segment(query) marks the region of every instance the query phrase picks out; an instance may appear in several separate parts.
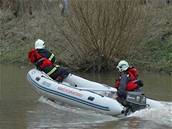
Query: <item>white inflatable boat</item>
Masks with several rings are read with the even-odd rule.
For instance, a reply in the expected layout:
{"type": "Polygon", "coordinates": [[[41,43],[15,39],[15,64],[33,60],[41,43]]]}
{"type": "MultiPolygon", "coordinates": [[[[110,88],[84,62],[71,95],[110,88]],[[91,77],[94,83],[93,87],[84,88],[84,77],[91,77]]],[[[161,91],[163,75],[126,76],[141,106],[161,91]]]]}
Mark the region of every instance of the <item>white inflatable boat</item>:
{"type": "MultiPolygon", "coordinates": [[[[59,83],[53,80],[48,76],[44,73],[35,69],[33,69],[28,72],[27,77],[28,80],[35,89],[42,95],[48,98],[53,100],[62,102],[73,105],[79,107],[97,111],[105,114],[114,115],[116,116],[124,114],[126,108],[121,105],[114,97],[116,92],[116,89],[102,84],[91,81],[85,79],[72,74],[68,75],[68,77],[61,83],[59,83]]],[[[141,100],[139,96],[133,99],[137,99],[138,101],[143,101],[150,107],[160,108],[162,105],[160,102],[146,98],[144,98],[141,100]]],[[[132,100],[132,96],[129,96],[129,99],[132,100]]]]}

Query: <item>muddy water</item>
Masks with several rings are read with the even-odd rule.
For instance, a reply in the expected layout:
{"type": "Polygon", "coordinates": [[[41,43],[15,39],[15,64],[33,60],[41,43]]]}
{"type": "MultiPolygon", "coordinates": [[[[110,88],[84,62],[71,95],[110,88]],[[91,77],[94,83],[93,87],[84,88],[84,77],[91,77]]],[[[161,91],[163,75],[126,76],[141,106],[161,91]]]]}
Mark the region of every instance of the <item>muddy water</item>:
{"type": "MultiPolygon", "coordinates": [[[[26,74],[29,68],[19,68],[15,66],[8,66],[0,65],[0,129],[149,129],[172,129],[172,76],[152,73],[141,73],[140,76],[144,82],[144,90],[147,96],[156,99],[160,101],[164,104],[164,109],[160,110],[147,110],[135,113],[133,116],[124,119],[120,119],[113,117],[95,113],[96,112],[81,109],[64,105],[55,104],[42,97],[33,90],[29,84],[26,79],[26,74]]],[[[100,74],[80,74],[81,76],[86,78],[92,80],[110,85],[112,85],[115,77],[114,73],[100,74]]]]}

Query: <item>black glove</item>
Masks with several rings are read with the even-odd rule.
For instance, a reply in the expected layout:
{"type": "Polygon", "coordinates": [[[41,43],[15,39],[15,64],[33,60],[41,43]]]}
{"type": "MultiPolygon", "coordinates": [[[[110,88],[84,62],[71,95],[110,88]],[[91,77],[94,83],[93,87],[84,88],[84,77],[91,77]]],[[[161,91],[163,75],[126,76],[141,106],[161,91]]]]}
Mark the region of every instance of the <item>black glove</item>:
{"type": "Polygon", "coordinates": [[[142,80],[139,80],[135,83],[137,83],[139,87],[143,87],[143,85],[144,85],[142,80]]]}

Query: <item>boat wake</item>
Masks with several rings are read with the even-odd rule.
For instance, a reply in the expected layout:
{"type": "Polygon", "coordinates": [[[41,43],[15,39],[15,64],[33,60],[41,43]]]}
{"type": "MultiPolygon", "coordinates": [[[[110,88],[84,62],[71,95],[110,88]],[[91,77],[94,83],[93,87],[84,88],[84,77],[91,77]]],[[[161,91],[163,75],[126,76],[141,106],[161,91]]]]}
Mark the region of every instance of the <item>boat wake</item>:
{"type": "Polygon", "coordinates": [[[40,97],[38,101],[40,102],[37,106],[37,108],[33,111],[28,111],[27,116],[28,129],[37,129],[52,128],[57,129],[55,128],[62,129],[84,129],[93,128],[93,129],[101,126],[108,122],[114,121],[118,118],[115,118],[111,116],[100,114],[97,113],[93,111],[81,109],[80,108],[72,107],[68,105],[61,103],[58,102],[56,103],[44,97],[40,97]]]}
{"type": "MultiPolygon", "coordinates": [[[[96,123],[102,123],[104,122],[117,120],[119,118],[115,118],[115,117],[104,114],[101,114],[94,111],[83,109],[75,107],[73,107],[70,105],[59,102],[54,102],[42,96],[41,96],[38,101],[46,104],[50,105],[56,109],[63,111],[69,112],[72,113],[81,115],[86,116],[87,116],[91,117],[95,119],[95,120],[91,122],[96,123]]],[[[88,122],[83,122],[86,123],[88,122]]],[[[88,123],[90,123],[89,121],[88,123]]]]}
{"type": "Polygon", "coordinates": [[[172,102],[160,102],[164,105],[163,108],[156,109],[154,108],[148,109],[144,109],[136,112],[124,118],[119,118],[107,115],[96,113],[98,112],[83,109],[70,106],[63,103],[55,102],[52,101],[44,97],[40,97],[38,101],[41,102],[39,109],[34,113],[35,112],[30,112],[30,118],[35,122],[30,122],[30,127],[33,128],[33,127],[40,128],[50,127],[71,129],[76,128],[74,129],[80,128],[84,129],[89,127],[90,128],[95,128],[106,125],[107,124],[112,126],[112,129],[114,127],[114,123],[118,123],[118,126],[125,126],[124,123],[128,126],[134,125],[137,123],[141,123],[143,129],[149,128],[148,125],[153,124],[151,125],[152,127],[150,128],[156,127],[156,128],[160,127],[164,128],[164,127],[168,129],[172,127],[172,102]],[[45,115],[47,117],[41,117],[45,115]]]}
{"type": "Polygon", "coordinates": [[[163,105],[163,107],[159,108],[151,108],[145,109],[138,111],[137,111],[129,116],[127,117],[139,117],[143,120],[151,121],[161,125],[165,125],[171,127],[172,127],[172,102],[165,102],[161,101],[161,102],[163,105]]]}

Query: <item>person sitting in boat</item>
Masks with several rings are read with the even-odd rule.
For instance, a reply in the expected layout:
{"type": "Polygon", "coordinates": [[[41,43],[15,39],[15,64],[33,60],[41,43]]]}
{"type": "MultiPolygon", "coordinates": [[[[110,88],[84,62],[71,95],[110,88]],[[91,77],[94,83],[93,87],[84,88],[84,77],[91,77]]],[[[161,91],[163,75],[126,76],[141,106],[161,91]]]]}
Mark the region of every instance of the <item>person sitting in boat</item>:
{"type": "Polygon", "coordinates": [[[135,67],[129,66],[128,62],[124,60],[121,60],[118,64],[116,68],[117,68],[120,74],[118,79],[115,82],[115,88],[117,88],[117,97],[118,95],[117,99],[119,102],[125,106],[125,102],[124,104],[126,98],[128,90],[129,91],[135,91],[142,92],[141,86],[142,88],[143,84],[141,80],[138,80],[138,71],[135,67]]]}
{"type": "Polygon", "coordinates": [[[29,61],[35,65],[37,69],[46,73],[47,74],[53,79],[59,82],[62,82],[64,78],[66,78],[69,74],[68,70],[67,70],[62,67],[59,67],[61,66],[55,64],[55,62],[56,58],[55,58],[54,54],[45,49],[44,41],[39,39],[35,42],[35,48],[30,50],[28,53],[28,57],[29,61]]]}

